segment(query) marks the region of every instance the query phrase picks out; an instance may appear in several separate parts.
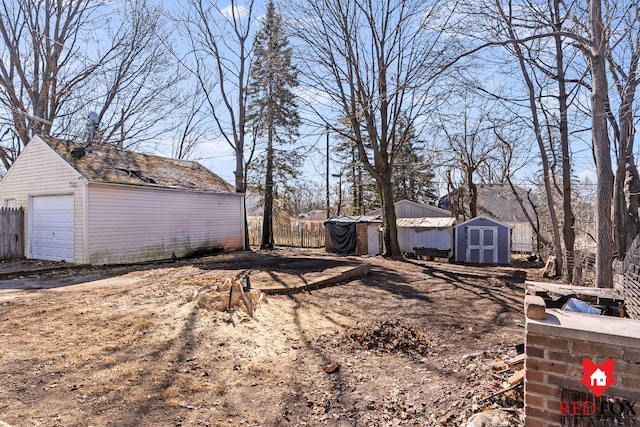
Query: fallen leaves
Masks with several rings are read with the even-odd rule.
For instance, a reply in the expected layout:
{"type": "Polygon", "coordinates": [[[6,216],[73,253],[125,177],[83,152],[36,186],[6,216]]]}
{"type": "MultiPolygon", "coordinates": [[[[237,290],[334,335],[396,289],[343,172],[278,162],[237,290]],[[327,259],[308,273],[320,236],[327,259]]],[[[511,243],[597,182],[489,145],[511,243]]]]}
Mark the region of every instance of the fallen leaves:
{"type": "Polygon", "coordinates": [[[416,355],[427,355],[431,346],[430,342],[424,333],[417,331],[412,325],[404,323],[399,318],[394,318],[365,324],[360,324],[345,331],[344,336],[347,341],[355,345],[368,350],[376,350],[380,352],[392,352],[416,355]]]}

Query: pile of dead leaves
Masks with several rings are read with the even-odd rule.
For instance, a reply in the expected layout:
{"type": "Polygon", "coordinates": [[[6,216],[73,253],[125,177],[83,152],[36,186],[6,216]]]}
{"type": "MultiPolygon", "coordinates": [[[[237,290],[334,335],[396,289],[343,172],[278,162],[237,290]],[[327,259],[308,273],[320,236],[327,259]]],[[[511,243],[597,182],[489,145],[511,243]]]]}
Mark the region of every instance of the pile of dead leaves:
{"type": "Polygon", "coordinates": [[[361,325],[360,324],[348,329],[343,332],[343,337],[345,341],[357,347],[369,350],[374,350],[386,353],[393,352],[417,355],[427,355],[429,352],[430,343],[425,334],[416,330],[412,325],[404,324],[400,319],[394,318],[361,325]]]}

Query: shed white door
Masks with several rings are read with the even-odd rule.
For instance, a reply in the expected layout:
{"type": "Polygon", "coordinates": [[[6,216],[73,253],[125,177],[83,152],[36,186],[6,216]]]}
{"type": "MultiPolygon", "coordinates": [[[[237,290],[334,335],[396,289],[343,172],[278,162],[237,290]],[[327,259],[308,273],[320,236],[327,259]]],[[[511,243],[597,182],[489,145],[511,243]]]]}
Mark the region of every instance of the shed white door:
{"type": "Polygon", "coordinates": [[[31,213],[31,257],[37,259],[74,262],[74,222],[73,195],[62,195],[60,196],[41,196],[32,198],[31,213]]]}
{"type": "Polygon", "coordinates": [[[467,244],[466,259],[468,262],[483,263],[498,263],[498,227],[469,226],[467,229],[467,244]]]}
{"type": "Polygon", "coordinates": [[[378,225],[369,225],[367,228],[367,237],[368,249],[367,253],[370,255],[377,255],[381,253],[380,248],[380,233],[378,225]]]}

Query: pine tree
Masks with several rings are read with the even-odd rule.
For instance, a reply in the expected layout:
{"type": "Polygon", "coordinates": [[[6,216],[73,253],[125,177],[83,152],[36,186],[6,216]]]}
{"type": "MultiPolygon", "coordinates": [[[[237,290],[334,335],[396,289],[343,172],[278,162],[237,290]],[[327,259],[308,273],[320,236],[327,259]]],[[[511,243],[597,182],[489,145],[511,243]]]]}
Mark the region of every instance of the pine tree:
{"type": "Polygon", "coordinates": [[[399,137],[403,137],[404,140],[395,157],[394,162],[393,182],[394,186],[394,196],[396,200],[403,200],[403,199],[426,204],[432,204],[436,202],[438,197],[436,187],[434,183],[435,174],[432,167],[420,148],[416,144],[416,136],[414,128],[407,129],[406,119],[399,123],[399,124],[399,137]]]}
{"type": "MultiPolygon", "coordinates": [[[[287,175],[285,166],[292,166],[292,157],[296,157],[295,151],[288,151],[285,160],[282,156],[284,146],[292,143],[297,133],[300,122],[294,95],[291,90],[298,85],[297,70],[291,61],[292,53],[288,40],[284,33],[281,15],[276,12],[274,3],[270,0],[267,6],[267,13],[253,42],[254,56],[248,90],[249,99],[248,120],[258,138],[266,138],[266,148],[264,160],[264,204],[263,227],[261,249],[270,249],[274,248],[273,225],[273,207],[277,176],[287,175]]],[[[288,174],[295,173],[290,170],[288,174]]]]}

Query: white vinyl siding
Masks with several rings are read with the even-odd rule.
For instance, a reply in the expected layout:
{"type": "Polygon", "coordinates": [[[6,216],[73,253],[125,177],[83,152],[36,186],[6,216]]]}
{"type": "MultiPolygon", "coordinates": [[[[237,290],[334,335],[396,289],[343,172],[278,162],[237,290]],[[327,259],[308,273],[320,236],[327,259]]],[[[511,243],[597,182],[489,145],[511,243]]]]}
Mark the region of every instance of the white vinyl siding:
{"type": "Polygon", "coordinates": [[[242,195],[238,193],[218,193],[164,189],[141,188],[96,183],[88,185],[88,219],[89,225],[88,250],[90,264],[135,262],[183,256],[200,249],[221,248],[227,250],[242,249],[242,232],[243,228],[242,195]]]}
{"type": "Polygon", "coordinates": [[[441,229],[412,228],[404,227],[398,227],[398,239],[401,251],[409,253],[415,253],[414,248],[418,247],[425,248],[453,250],[453,228],[441,229]]]}
{"type": "Polygon", "coordinates": [[[13,199],[16,207],[23,207],[25,211],[25,253],[29,254],[29,226],[30,220],[29,201],[31,197],[54,195],[72,195],[74,199],[74,252],[74,259],[69,261],[82,264],[86,262],[83,256],[84,252],[84,181],[80,174],[72,168],[62,159],[45,143],[35,136],[29,143],[24,151],[12,166],[0,183],[0,200],[13,199]]]}
{"type": "Polygon", "coordinates": [[[535,248],[534,247],[533,229],[529,223],[521,222],[505,222],[511,229],[511,249],[513,252],[528,253],[533,253],[535,248]]]}

